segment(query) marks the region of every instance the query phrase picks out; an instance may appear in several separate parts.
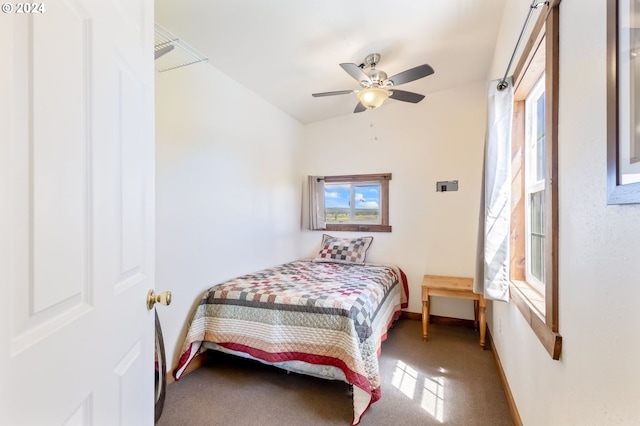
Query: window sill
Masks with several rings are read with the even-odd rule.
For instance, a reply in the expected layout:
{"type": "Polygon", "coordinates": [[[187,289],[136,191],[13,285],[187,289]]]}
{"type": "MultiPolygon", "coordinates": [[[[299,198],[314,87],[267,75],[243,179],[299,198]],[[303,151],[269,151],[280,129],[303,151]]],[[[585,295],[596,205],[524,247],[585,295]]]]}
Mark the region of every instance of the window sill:
{"type": "Polygon", "coordinates": [[[557,361],[560,357],[562,342],[562,336],[549,328],[545,321],[545,317],[544,313],[545,305],[543,296],[527,283],[522,281],[511,281],[510,286],[510,296],[518,308],[533,331],[552,358],[557,361]]]}
{"type": "Polygon", "coordinates": [[[392,228],[390,225],[378,225],[356,224],[326,224],[326,231],[340,231],[363,232],[391,232],[392,228]]]}

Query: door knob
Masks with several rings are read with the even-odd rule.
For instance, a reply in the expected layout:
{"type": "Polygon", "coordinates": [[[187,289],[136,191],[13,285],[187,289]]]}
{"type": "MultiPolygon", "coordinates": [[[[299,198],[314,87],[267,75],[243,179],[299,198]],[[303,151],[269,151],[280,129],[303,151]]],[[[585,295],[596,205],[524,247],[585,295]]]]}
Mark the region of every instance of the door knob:
{"type": "Polygon", "coordinates": [[[164,305],[169,305],[171,302],[171,291],[166,291],[159,294],[155,294],[154,289],[149,289],[147,296],[147,306],[150,311],[157,302],[164,305]]]}

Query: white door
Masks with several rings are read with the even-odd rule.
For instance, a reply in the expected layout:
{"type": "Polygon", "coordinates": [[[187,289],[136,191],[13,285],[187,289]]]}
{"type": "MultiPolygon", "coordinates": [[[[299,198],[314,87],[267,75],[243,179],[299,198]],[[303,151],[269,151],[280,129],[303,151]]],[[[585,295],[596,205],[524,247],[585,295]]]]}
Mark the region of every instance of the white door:
{"type": "Polygon", "coordinates": [[[153,0],[55,0],[33,3],[4,2],[0,16],[0,300],[0,423],[7,425],[153,425],[154,315],[145,305],[146,291],[154,286],[153,0]]]}

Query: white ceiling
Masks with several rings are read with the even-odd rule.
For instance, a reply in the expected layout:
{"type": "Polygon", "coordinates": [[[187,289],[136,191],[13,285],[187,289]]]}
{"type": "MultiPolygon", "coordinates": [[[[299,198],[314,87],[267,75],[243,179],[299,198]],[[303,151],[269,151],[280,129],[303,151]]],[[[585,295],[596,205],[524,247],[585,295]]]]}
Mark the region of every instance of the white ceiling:
{"type": "MultiPolygon", "coordinates": [[[[359,84],[338,65],[343,62],[362,63],[368,53],[380,53],[382,58],[377,68],[386,72],[390,76],[424,63],[431,65],[435,71],[433,75],[402,85],[401,89],[428,95],[422,102],[428,102],[430,93],[488,78],[489,69],[506,0],[272,0],[156,0],[155,21],[208,57],[210,64],[304,124],[353,113],[357,100],[354,94],[317,98],[311,97],[312,93],[339,90],[359,89],[359,84]]],[[[403,108],[412,108],[412,104],[404,103],[403,108]]]]}

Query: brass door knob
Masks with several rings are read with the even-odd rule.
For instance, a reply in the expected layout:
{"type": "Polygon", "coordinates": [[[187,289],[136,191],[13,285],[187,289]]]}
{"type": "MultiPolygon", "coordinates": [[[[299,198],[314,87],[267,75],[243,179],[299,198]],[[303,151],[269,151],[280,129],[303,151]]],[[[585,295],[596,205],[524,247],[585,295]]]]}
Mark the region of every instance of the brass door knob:
{"type": "Polygon", "coordinates": [[[166,291],[156,295],[153,289],[150,289],[147,295],[147,306],[150,311],[157,302],[164,305],[169,305],[171,302],[171,291],[166,291]]]}

